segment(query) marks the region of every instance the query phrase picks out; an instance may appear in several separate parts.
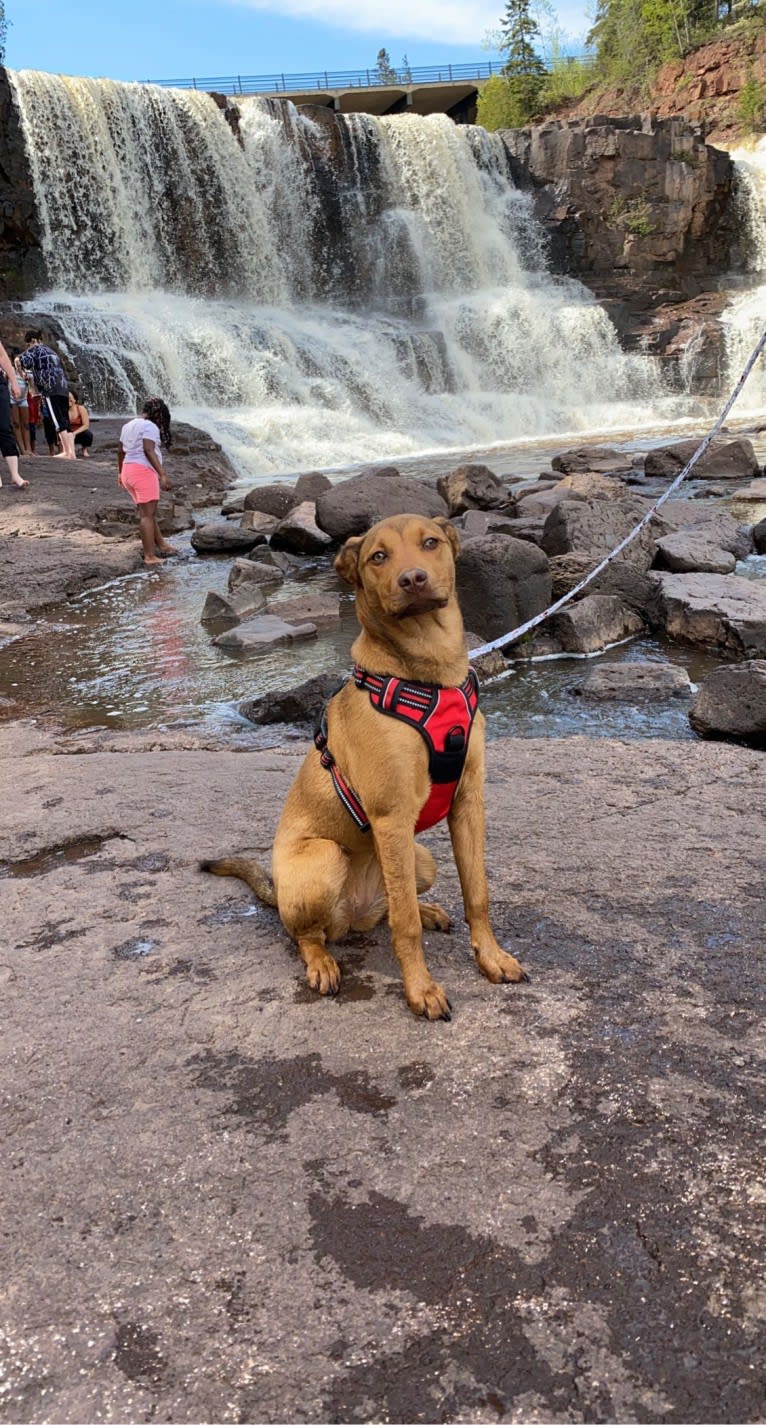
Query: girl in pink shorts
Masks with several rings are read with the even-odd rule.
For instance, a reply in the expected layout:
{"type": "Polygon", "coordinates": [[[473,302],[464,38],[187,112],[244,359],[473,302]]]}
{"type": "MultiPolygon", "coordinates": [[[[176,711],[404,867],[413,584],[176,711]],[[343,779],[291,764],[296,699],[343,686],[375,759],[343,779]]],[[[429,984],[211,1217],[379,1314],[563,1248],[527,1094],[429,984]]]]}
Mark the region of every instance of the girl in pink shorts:
{"type": "Polygon", "coordinates": [[[146,401],[141,415],[126,423],[121,430],[118,452],[118,484],[128,492],[138,510],[139,530],[143,552],[143,562],[147,565],[160,565],[162,556],[167,557],[179,552],[163,538],[157,519],[157,508],[160,496],[160,488],[168,490],[172,487],[164,471],[162,460],[162,443],[167,449],[171,447],[170,414],[166,403],[157,397],[146,401]]]}

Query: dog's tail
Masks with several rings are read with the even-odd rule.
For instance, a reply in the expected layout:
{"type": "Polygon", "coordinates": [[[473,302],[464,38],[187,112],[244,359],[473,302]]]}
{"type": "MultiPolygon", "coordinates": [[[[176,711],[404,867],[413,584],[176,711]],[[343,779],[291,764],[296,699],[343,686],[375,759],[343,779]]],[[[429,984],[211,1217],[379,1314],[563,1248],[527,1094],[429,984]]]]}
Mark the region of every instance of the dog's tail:
{"type": "Polygon", "coordinates": [[[272,880],[256,860],[244,857],[232,856],[213,860],[200,861],[199,869],[220,876],[235,876],[246,882],[261,901],[270,906],[277,907],[276,893],[272,880]]]}

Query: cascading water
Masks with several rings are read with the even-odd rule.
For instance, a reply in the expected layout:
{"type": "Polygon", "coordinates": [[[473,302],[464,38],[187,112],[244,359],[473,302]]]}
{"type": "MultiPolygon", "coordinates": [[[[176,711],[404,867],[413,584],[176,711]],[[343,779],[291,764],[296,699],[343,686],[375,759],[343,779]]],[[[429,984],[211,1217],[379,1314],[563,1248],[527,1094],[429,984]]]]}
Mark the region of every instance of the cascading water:
{"type": "MultiPolygon", "coordinates": [[[[766,327],[766,139],[761,139],[753,149],[734,151],[731,156],[737,165],[740,178],[740,190],[747,207],[746,219],[750,236],[750,268],[754,284],[742,295],[736,298],[722,315],[725,337],[727,372],[727,385],[732,386],[744,364],[766,327]]],[[[737,403],[737,415],[762,418],[766,402],[766,364],[762,358],[755,366],[737,403]]]]}
{"type": "Polygon", "coordinates": [[[656,418],[662,393],[651,362],[622,353],[610,321],[582,286],[546,272],[542,236],[526,196],[513,187],[503,139],[438,116],[382,118],[295,109],[291,104],[248,98],[227,114],[206,94],[24,72],[11,76],[28,151],[51,290],[32,305],[56,318],[94,407],[124,412],[150,391],[163,394],[175,412],[211,431],[247,476],[343,466],[442,448],[462,448],[641,426],[656,418]]]}

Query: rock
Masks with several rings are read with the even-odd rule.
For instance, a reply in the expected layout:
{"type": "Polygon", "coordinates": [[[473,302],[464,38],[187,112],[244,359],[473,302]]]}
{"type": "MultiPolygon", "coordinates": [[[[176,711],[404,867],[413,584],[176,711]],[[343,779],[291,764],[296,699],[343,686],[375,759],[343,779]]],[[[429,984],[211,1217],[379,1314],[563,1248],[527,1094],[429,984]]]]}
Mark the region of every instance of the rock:
{"type": "Polygon", "coordinates": [[[213,591],[208,591],[200,620],[203,624],[226,621],[239,622],[250,617],[266,606],[266,597],[259,584],[241,584],[237,590],[228,597],[213,591]]]}
{"type": "Polygon", "coordinates": [[[262,539],[261,535],[225,520],[216,520],[197,527],[191,537],[192,547],[199,553],[229,553],[250,550],[262,539]]]}
{"type": "Polygon", "coordinates": [[[610,479],[601,474],[585,471],[567,475],[556,485],[555,489],[568,492],[568,497],[586,500],[597,499],[611,499],[620,498],[625,493],[622,481],[618,479],[610,479]]]}
{"type": "Polygon", "coordinates": [[[272,549],[269,545],[260,545],[249,554],[251,561],[276,569],[286,576],[294,574],[302,569],[302,560],[284,551],[272,549]]]}
{"type": "Polygon", "coordinates": [[[749,485],[744,487],[738,488],[732,492],[731,498],[736,501],[747,502],[754,502],[763,503],[766,499],[766,479],[753,479],[749,485]]]}
{"type": "Polygon", "coordinates": [[[459,467],[450,474],[437,480],[437,490],[447,504],[450,516],[461,514],[470,509],[487,510],[499,508],[508,502],[508,495],[501,481],[485,464],[467,464],[459,467]]]}
{"type": "MultiPolygon", "coordinates": [[[[554,509],[547,518],[542,537],[542,547],[549,556],[574,552],[583,553],[593,557],[594,565],[620,543],[650,509],[650,503],[639,495],[624,495],[616,500],[593,500],[585,502],[565,500],[554,509]]],[[[654,532],[650,523],[618,558],[645,569],[650,568],[656,549],[654,532]]]]}
{"type": "Polygon", "coordinates": [[[254,723],[262,724],[283,723],[316,723],[330,698],[343,686],[346,678],[334,673],[324,673],[311,678],[291,689],[278,690],[238,705],[240,714],[254,723]]]}
{"type": "Polygon", "coordinates": [[[572,494],[572,492],[557,486],[549,488],[539,488],[533,493],[522,492],[519,496],[516,505],[519,516],[528,518],[545,517],[556,507],[565,500],[572,498],[583,498],[572,494]]]}
{"type": "Polygon", "coordinates": [[[727,497],[732,493],[726,485],[709,482],[691,493],[691,498],[695,500],[727,497]]]}
{"type": "Polygon", "coordinates": [[[576,474],[582,472],[592,472],[607,476],[612,476],[633,473],[632,457],[607,447],[584,447],[560,453],[553,457],[551,465],[554,470],[562,471],[565,475],[576,474]]]}
{"type": "Polygon", "coordinates": [[[682,530],[692,530],[711,544],[729,552],[737,559],[745,558],[753,550],[753,538],[751,527],[739,525],[727,510],[701,507],[690,500],[669,500],[661,509],[657,518],[656,531],[657,538],[682,530]]]}
{"type": "Polygon", "coordinates": [[[766,657],[766,581],[753,580],[735,575],[653,573],[653,587],[649,610],[651,623],[665,629],[671,638],[739,656],[761,658],[766,657]]]}
{"type": "Polygon", "coordinates": [[[480,646],[485,640],[471,632],[466,632],[466,641],[469,653],[469,660],[476,673],[480,683],[487,681],[507,671],[508,664],[501,650],[494,650],[476,657],[472,656],[472,649],[480,646]]]}
{"type": "Polygon", "coordinates": [[[300,500],[295,491],[294,487],[283,483],[278,482],[255,487],[247,492],[244,501],[244,510],[255,510],[282,519],[300,500]]]}
{"type": "Polygon", "coordinates": [[[577,653],[594,653],[643,631],[645,625],[642,617],[613,595],[589,594],[552,617],[547,624],[548,634],[558,641],[566,652],[577,653]]]}
{"type": "MultiPolygon", "coordinates": [[[[756,476],[759,472],[759,466],[752,443],[746,437],[718,437],[712,441],[705,453],[695,465],[690,475],[692,479],[739,480],[756,476]]],[[[647,452],[644,469],[646,476],[672,480],[688,462],[701,443],[701,438],[682,441],[647,452]]]]}
{"type": "Polygon", "coordinates": [[[332,543],[331,537],[317,526],[315,517],[316,505],[311,501],[306,500],[292,509],[276,526],[271,537],[271,550],[282,550],[304,555],[311,555],[325,552],[332,543]]]}
{"type": "Polygon", "coordinates": [[[490,640],[512,630],[547,607],[551,600],[551,580],[547,557],[536,546],[507,536],[496,534],[464,541],[456,567],[457,591],[466,626],[477,632],[482,639],[490,640]]]}
{"type": "Polygon", "coordinates": [[[318,526],[338,542],[363,533],[379,520],[396,514],[413,513],[428,517],[447,516],[447,504],[433,488],[418,480],[402,476],[392,467],[388,469],[367,471],[336,484],[329,490],[319,496],[316,507],[316,518],[318,526]]]}
{"type": "Polygon", "coordinates": [[[560,642],[548,634],[538,634],[533,632],[531,636],[519,642],[506,647],[505,652],[508,657],[520,661],[530,661],[534,659],[547,659],[560,656],[564,651],[560,642]]]}
{"type": "Polygon", "coordinates": [[[227,580],[230,593],[245,585],[251,586],[272,587],[284,582],[284,573],[275,565],[249,559],[239,558],[234,561],[227,580]]]}
{"type": "MultiPolygon", "coordinates": [[[[541,546],[543,532],[548,516],[547,512],[543,514],[515,518],[502,521],[502,529],[496,530],[514,538],[519,539],[541,546]]],[[[501,523],[498,516],[497,525],[501,523]]]]}
{"type": "Polygon", "coordinates": [[[228,516],[234,514],[242,514],[244,507],[245,493],[241,492],[232,492],[225,497],[221,506],[221,512],[222,516],[228,516]]]}
{"type": "Polygon", "coordinates": [[[571,690],[573,694],[589,700],[600,701],[652,702],[689,696],[691,692],[691,683],[686,670],[676,665],[646,661],[636,662],[623,661],[618,663],[603,663],[591,669],[582,682],[571,690]]]}
{"type": "Polygon", "coordinates": [[[552,579],[552,601],[556,601],[576,586],[591,570],[597,561],[587,554],[575,553],[554,556],[549,560],[552,579]]]}
{"type": "Polygon", "coordinates": [[[755,525],[752,532],[754,545],[756,553],[761,554],[766,554],[766,517],[755,525]]]}
{"type": "Polygon", "coordinates": [[[317,626],[312,623],[293,625],[272,614],[262,614],[221,633],[212,640],[214,645],[231,652],[248,652],[317,637],[317,626]]]}
{"type": "Polygon", "coordinates": [[[308,589],[305,595],[273,603],[270,611],[290,622],[311,622],[320,627],[332,626],[340,622],[341,612],[341,604],[339,595],[308,589]]]}
{"type": "Polygon", "coordinates": [[[588,586],[590,592],[616,594],[623,602],[647,619],[651,602],[655,594],[655,588],[652,574],[624,560],[615,560],[588,586]]]}
{"type": "Polygon", "coordinates": [[[676,572],[689,572],[696,571],[723,574],[733,573],[737,562],[734,555],[708,541],[703,533],[693,529],[668,535],[658,540],[655,567],[676,572]]]}
{"type": "Polygon", "coordinates": [[[276,517],[257,510],[248,509],[243,511],[241,521],[242,528],[250,530],[262,536],[260,542],[265,542],[273,532],[279,522],[276,517]]]}
{"type": "Polygon", "coordinates": [[[307,472],[300,475],[295,485],[295,494],[298,504],[308,500],[315,503],[319,495],[332,488],[332,482],[327,476],[320,472],[307,472]]]}
{"type": "Polygon", "coordinates": [[[692,701],[689,711],[689,721],[695,732],[704,737],[732,739],[754,747],[766,749],[766,659],[756,659],[740,665],[728,665],[717,668],[707,677],[692,701]]]}

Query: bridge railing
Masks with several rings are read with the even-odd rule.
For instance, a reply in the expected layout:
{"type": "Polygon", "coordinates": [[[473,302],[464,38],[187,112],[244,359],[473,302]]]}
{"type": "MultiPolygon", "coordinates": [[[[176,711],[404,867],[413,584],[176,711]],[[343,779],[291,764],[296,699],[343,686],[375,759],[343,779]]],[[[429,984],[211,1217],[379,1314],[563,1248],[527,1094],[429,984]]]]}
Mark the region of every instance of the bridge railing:
{"type": "Polygon", "coordinates": [[[144,81],[164,87],[199,90],[229,95],[294,93],[357,88],[392,87],[485,80],[502,72],[505,61],[482,60],[474,63],[412,67],[406,66],[346,71],[316,71],[312,73],[205,77],[144,81]]]}

